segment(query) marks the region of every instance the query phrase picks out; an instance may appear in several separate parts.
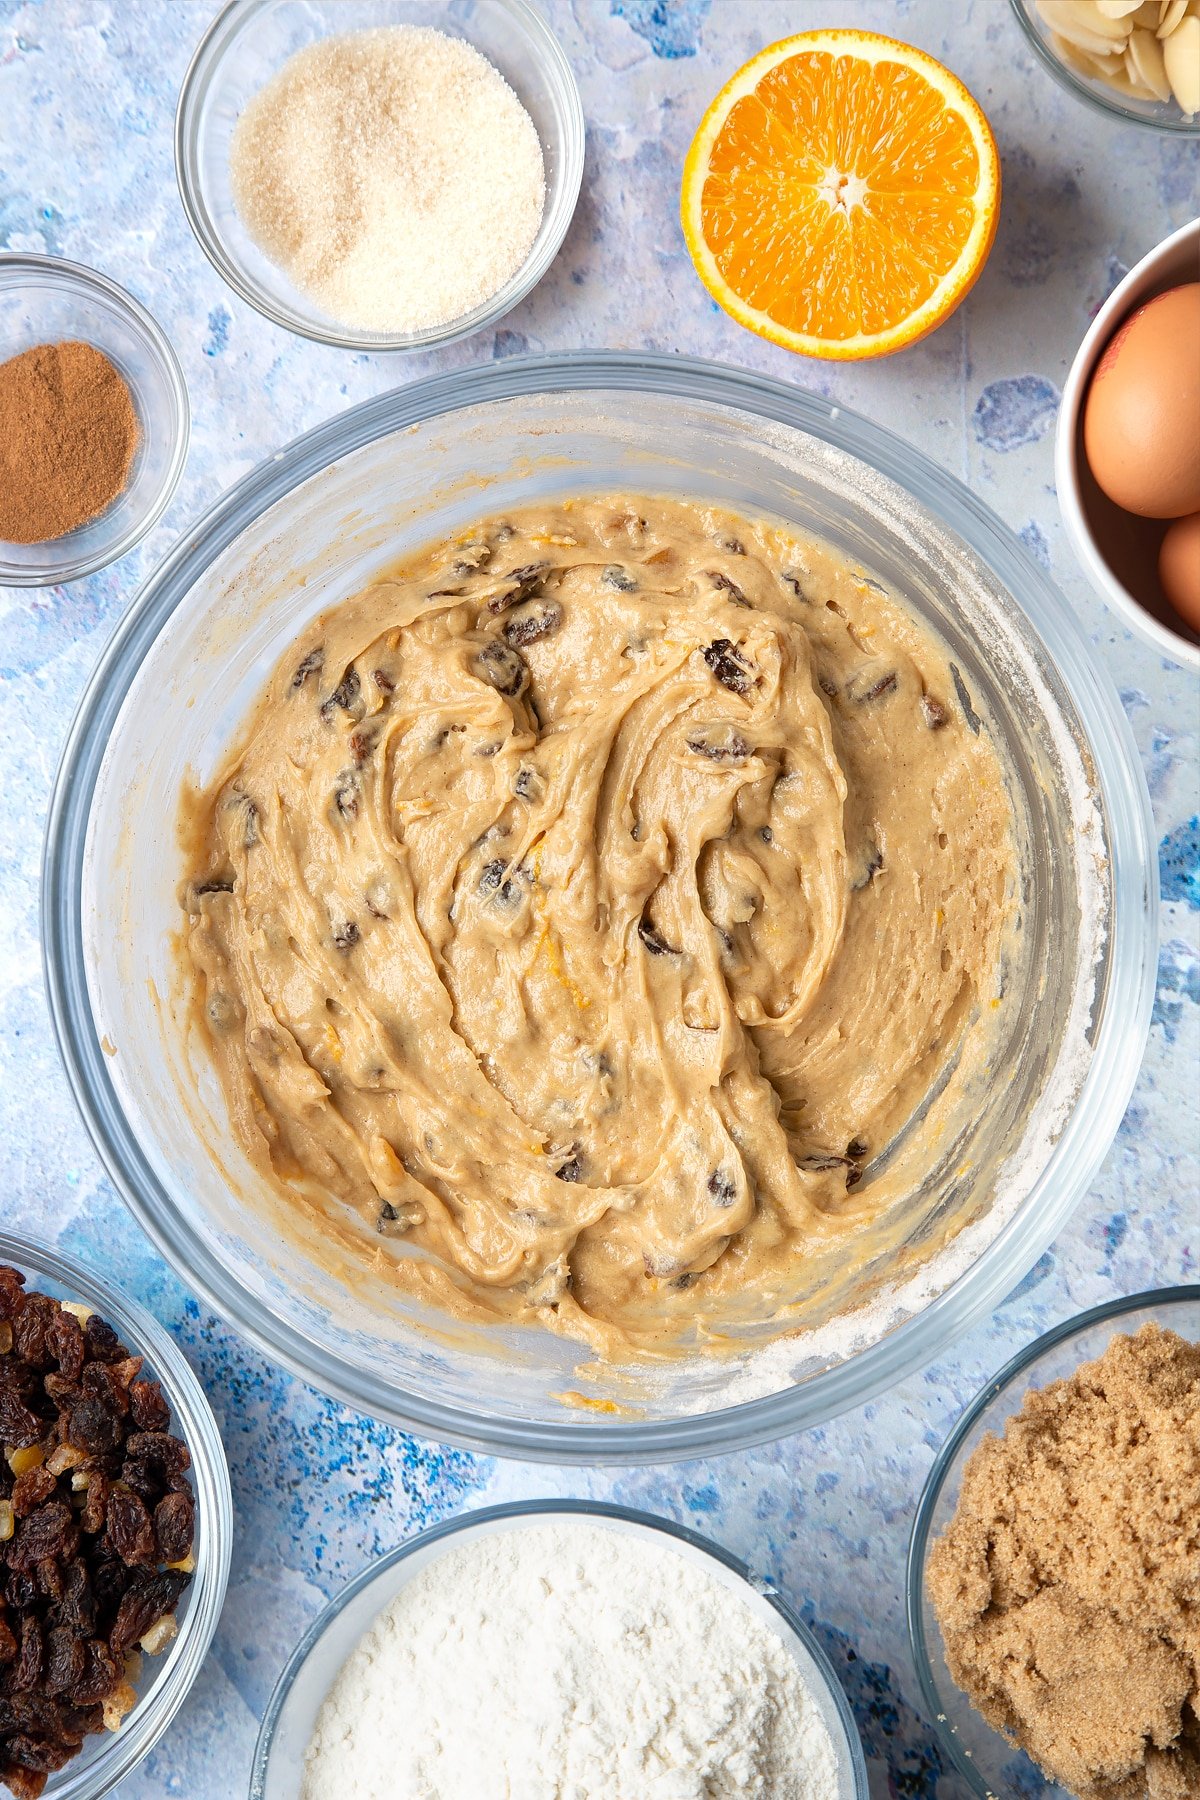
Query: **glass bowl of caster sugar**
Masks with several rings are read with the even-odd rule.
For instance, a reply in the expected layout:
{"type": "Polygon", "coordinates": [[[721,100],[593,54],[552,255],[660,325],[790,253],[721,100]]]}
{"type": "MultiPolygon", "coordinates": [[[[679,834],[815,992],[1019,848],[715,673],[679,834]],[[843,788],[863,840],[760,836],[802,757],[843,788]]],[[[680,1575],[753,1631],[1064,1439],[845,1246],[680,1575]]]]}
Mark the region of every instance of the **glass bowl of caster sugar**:
{"type": "Polygon", "coordinates": [[[473,0],[451,11],[434,0],[231,0],[204,36],[184,77],[176,119],[176,167],[184,208],[201,247],[230,286],[273,322],[316,341],[365,351],[427,349],[491,327],[537,285],[559,250],[577,201],[584,158],[584,117],[573,73],[554,34],[526,0],[473,0]]]}

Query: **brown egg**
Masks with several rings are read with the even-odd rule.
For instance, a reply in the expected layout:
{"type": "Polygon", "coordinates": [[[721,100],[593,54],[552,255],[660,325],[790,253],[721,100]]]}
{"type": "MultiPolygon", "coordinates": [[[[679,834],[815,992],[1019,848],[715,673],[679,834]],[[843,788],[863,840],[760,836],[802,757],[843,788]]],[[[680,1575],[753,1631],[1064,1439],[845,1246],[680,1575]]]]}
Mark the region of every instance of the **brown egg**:
{"type": "Polygon", "coordinates": [[[1130,512],[1151,518],[1176,518],[1200,510],[1200,281],[1174,288],[1139,307],[1126,319],[1106,348],[1094,372],[1083,409],[1084,454],[1098,485],[1113,502],[1130,512]]]}
{"type": "Polygon", "coordinates": [[[1165,535],[1160,549],[1158,571],[1163,592],[1173,608],[1192,630],[1200,634],[1200,511],[1171,523],[1165,535]]]}

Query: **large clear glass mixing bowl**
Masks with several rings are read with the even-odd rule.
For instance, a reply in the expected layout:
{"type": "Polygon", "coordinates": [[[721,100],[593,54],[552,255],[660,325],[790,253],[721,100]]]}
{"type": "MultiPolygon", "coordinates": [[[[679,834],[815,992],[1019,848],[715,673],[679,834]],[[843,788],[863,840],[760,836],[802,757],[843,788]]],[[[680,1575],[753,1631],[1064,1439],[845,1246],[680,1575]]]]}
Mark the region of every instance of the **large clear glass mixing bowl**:
{"type": "Polygon", "coordinates": [[[924,1363],[1010,1290],[1042,1252],[1091,1181],[1115,1132],[1139,1066],[1153,989],[1157,892],[1147,799],[1127,721],[1060,597],[1004,526],[960,484],[885,430],[775,380],[680,358],[587,353],[474,368],[422,381],[356,407],[299,440],[238,485],[184,536],[133,603],[90,682],[67,743],[49,818],[44,879],[44,943],[52,1012],[70,1079],[101,1157],[136,1216],[185,1281],[260,1347],[325,1391],[416,1432],[481,1450],[547,1460],[643,1461],[702,1455],[790,1433],[857,1404],[924,1363]],[[830,542],[940,633],[959,672],[972,717],[994,740],[1016,815],[1020,917],[987,1099],[944,1140],[934,1163],[850,1272],[826,1268],[801,1298],[798,1334],[766,1344],[750,1332],[722,1359],[694,1356],[649,1370],[581,1368],[579,1347],[540,1331],[446,1324],[359,1271],[351,1280],[315,1226],[278,1230],[279,1205],[232,1143],[218,1085],[171,999],[182,868],[175,833],[181,783],[210,777],[276,662],[317,612],[352,594],[399,555],[483,515],[544,495],[608,491],[686,494],[777,519],[830,542]]]}

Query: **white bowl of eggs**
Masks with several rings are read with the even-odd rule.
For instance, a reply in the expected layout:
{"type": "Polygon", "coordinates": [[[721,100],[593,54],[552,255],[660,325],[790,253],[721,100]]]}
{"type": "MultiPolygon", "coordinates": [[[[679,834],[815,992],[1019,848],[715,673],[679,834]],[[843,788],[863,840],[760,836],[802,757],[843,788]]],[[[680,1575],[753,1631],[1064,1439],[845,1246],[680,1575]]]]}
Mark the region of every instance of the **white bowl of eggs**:
{"type": "Polygon", "coordinates": [[[1180,665],[1200,671],[1200,221],[1195,220],[1173,233],[1131,270],[1101,308],[1077,351],[1064,387],[1056,435],[1055,475],[1062,518],[1072,547],[1096,588],[1131,631],[1180,665]]]}

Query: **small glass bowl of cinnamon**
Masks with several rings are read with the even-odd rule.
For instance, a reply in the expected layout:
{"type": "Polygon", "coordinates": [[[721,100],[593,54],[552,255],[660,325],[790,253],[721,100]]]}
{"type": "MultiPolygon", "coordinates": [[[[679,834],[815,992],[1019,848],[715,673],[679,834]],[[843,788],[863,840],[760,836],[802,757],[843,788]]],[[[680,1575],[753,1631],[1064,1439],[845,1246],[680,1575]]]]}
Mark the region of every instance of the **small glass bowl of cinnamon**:
{"type": "Polygon", "coordinates": [[[188,394],[177,357],[159,326],[129,294],[100,273],[63,259],[25,253],[0,253],[0,365],[10,365],[25,353],[47,347],[30,372],[51,386],[65,374],[82,397],[73,428],[81,443],[108,447],[106,455],[57,453],[51,443],[39,444],[35,412],[7,408],[0,429],[13,435],[0,450],[0,464],[19,457],[26,479],[0,530],[0,586],[47,586],[80,579],[125,555],[159,520],[177,485],[186,458],[189,434],[188,394]],[[104,358],[118,379],[106,378],[104,358]]]}

